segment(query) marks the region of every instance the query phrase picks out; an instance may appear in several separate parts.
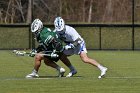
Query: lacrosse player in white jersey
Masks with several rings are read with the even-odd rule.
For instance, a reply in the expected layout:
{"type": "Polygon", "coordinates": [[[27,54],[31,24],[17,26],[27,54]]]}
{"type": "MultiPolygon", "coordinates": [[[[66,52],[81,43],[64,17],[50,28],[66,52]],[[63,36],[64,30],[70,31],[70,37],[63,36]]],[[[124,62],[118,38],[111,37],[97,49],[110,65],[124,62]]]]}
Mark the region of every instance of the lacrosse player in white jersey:
{"type": "MultiPolygon", "coordinates": [[[[87,56],[87,50],[85,45],[85,41],[83,39],[79,34],[73,27],[66,25],[65,24],[64,20],[60,17],[56,17],[54,21],[55,30],[59,36],[60,39],[66,43],[65,49],[64,52],[65,55],[70,56],[74,54],[76,54],[80,56],[81,60],[85,63],[87,63],[97,67],[101,72],[101,74],[99,76],[100,78],[104,76],[106,74],[107,68],[98,63],[96,60],[92,59],[87,56]]],[[[68,77],[70,77],[75,73],[71,72],[66,76],[68,77]]]]}

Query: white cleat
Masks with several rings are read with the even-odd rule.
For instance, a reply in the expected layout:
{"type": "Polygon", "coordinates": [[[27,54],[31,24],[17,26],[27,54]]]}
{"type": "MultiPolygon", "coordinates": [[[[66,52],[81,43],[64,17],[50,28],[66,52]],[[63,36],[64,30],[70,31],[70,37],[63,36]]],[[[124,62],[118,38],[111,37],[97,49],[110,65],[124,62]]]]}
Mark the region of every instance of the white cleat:
{"type": "Polygon", "coordinates": [[[65,69],[61,67],[59,70],[58,78],[59,77],[63,77],[65,72],[65,69]]]}
{"type": "Polygon", "coordinates": [[[36,73],[32,73],[30,74],[29,74],[25,77],[28,78],[36,78],[40,76],[36,73]]]}
{"type": "Polygon", "coordinates": [[[101,71],[101,75],[97,77],[99,78],[99,79],[103,77],[106,73],[108,68],[104,67],[101,71]]]}
{"type": "Polygon", "coordinates": [[[77,71],[75,70],[71,70],[73,71],[70,71],[68,75],[65,77],[71,77],[77,73],[77,71]]]}

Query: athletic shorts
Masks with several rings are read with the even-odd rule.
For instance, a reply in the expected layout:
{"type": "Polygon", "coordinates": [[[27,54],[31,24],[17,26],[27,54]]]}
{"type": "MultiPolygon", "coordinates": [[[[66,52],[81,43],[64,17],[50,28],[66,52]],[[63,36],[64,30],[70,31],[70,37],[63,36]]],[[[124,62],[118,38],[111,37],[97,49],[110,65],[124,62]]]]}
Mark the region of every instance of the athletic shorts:
{"type": "Polygon", "coordinates": [[[64,54],[69,56],[74,54],[79,55],[83,50],[86,54],[87,53],[87,49],[86,48],[84,40],[83,42],[76,47],[71,49],[65,50],[63,52],[64,54]]]}

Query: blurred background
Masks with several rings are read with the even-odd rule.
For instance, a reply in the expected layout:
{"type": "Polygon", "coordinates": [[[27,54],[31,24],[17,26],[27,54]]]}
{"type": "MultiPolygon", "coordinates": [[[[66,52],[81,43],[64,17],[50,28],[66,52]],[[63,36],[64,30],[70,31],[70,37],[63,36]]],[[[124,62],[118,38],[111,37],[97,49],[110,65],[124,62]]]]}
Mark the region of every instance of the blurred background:
{"type": "Polygon", "coordinates": [[[0,23],[5,23],[3,24],[12,23],[29,23],[33,20],[31,19],[40,18],[43,22],[48,23],[53,23],[55,17],[58,16],[62,16],[67,22],[82,23],[126,23],[130,23],[132,22],[133,10],[133,3],[135,3],[134,9],[135,13],[135,21],[137,24],[140,20],[140,12],[139,14],[140,8],[140,0],[0,0],[0,23]]]}
{"type": "Polygon", "coordinates": [[[104,50],[105,49],[117,49],[122,50],[120,49],[129,50],[139,50],[140,48],[140,37],[139,39],[140,31],[139,33],[140,27],[139,23],[140,21],[140,0],[0,0],[0,34],[3,34],[3,36],[0,36],[0,45],[1,43],[0,49],[5,49],[22,48],[24,49],[33,48],[37,45],[36,44],[31,33],[30,32],[30,25],[32,21],[36,18],[40,19],[44,22],[45,26],[49,27],[53,30],[54,29],[53,24],[55,17],[60,16],[66,21],[66,24],[68,24],[74,27],[80,33],[87,43],[87,48],[90,49],[104,50]],[[15,43],[17,44],[13,44],[13,42],[15,43]]]}

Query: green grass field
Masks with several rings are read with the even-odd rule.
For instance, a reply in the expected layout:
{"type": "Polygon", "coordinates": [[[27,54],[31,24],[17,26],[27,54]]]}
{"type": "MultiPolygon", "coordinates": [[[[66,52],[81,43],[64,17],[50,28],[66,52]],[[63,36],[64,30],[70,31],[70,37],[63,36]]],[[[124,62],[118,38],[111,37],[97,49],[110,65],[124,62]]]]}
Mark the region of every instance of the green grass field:
{"type": "MultiPolygon", "coordinates": [[[[84,63],[80,60],[79,56],[73,56],[69,57],[72,63],[76,68],[78,72],[74,77],[68,78],[60,78],[56,77],[57,75],[57,71],[52,68],[48,67],[49,66],[46,67],[43,62],[41,67],[39,71],[40,79],[25,79],[25,76],[31,72],[33,68],[34,63],[34,59],[30,57],[21,57],[15,56],[15,54],[11,52],[13,51],[7,51],[4,50],[0,51],[0,93],[139,93],[140,91],[140,69],[139,71],[140,63],[140,51],[89,51],[88,55],[93,58],[97,60],[100,63],[108,67],[108,71],[106,77],[101,79],[97,78],[100,73],[100,71],[96,68],[90,65],[84,63]]],[[[62,62],[58,62],[58,64],[62,66],[66,69],[66,74],[64,75],[68,74],[69,70],[62,62]]]]}

